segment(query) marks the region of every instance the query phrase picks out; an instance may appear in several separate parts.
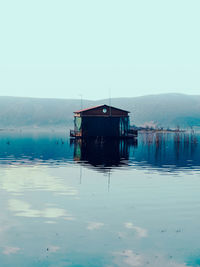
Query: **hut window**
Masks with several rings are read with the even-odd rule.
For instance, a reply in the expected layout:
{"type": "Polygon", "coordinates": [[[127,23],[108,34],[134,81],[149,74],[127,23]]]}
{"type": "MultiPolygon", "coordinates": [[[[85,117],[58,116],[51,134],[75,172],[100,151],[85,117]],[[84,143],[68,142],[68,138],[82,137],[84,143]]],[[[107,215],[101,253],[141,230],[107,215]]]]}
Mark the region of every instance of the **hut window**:
{"type": "Polygon", "coordinates": [[[103,110],[103,113],[106,113],[107,111],[107,109],[105,107],[103,110]]]}

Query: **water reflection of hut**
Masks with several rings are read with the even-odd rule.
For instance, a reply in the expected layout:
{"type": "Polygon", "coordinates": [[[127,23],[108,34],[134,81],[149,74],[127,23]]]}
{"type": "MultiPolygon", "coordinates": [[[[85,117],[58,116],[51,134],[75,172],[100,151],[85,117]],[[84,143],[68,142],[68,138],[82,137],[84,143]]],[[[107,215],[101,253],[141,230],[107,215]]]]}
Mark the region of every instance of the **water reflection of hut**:
{"type": "Polygon", "coordinates": [[[125,138],[132,137],[138,133],[130,130],[129,115],[129,111],[124,110],[106,105],[101,105],[94,107],[90,108],[81,110],[74,112],[74,130],[70,130],[70,136],[75,138],[102,137],[110,137],[125,138]]]}
{"type": "Polygon", "coordinates": [[[131,143],[127,140],[121,140],[117,139],[111,140],[105,139],[105,141],[103,142],[98,142],[97,140],[93,139],[88,139],[84,140],[76,140],[74,143],[74,159],[75,161],[87,163],[93,166],[105,167],[109,167],[122,165],[126,164],[128,159],[129,159],[129,152],[130,148],[132,145],[136,147],[137,146],[137,142],[131,143]]]}

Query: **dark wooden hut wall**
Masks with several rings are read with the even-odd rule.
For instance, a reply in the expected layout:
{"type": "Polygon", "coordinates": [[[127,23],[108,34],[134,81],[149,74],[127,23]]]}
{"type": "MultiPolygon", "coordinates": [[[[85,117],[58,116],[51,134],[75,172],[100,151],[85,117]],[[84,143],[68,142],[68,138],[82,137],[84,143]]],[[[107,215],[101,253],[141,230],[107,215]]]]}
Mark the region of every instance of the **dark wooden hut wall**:
{"type": "Polygon", "coordinates": [[[100,136],[107,137],[124,137],[128,135],[129,125],[129,120],[128,111],[123,110],[105,105],[100,106],[75,112],[74,124],[74,128],[78,135],[85,137],[96,137],[100,136]]]}
{"type": "Polygon", "coordinates": [[[119,124],[120,118],[116,117],[84,117],[82,120],[82,133],[84,137],[90,137],[101,136],[110,137],[115,136],[119,136],[119,124]]]}

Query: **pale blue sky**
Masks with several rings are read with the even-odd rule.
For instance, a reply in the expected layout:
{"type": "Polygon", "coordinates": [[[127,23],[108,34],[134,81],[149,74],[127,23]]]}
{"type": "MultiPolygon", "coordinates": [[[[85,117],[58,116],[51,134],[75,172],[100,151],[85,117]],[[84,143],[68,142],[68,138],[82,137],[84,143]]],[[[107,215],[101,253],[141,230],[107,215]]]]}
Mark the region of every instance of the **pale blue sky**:
{"type": "Polygon", "coordinates": [[[194,0],[82,0],[6,0],[0,2],[0,95],[40,97],[73,98],[78,98],[81,93],[85,99],[108,98],[110,87],[112,97],[130,97],[149,94],[172,92],[195,94],[200,94],[200,37],[199,33],[200,21],[200,0],[194,0]]]}

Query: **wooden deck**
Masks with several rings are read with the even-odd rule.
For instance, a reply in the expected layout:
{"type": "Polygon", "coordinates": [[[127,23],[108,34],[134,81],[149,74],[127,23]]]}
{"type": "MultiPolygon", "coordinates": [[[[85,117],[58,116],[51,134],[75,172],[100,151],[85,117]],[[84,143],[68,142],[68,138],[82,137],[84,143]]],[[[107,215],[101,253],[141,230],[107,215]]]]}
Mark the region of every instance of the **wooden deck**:
{"type": "MultiPolygon", "coordinates": [[[[126,135],[121,136],[117,137],[112,137],[100,136],[90,137],[93,138],[110,138],[125,139],[130,139],[137,138],[138,134],[138,131],[136,130],[130,129],[126,135]]],[[[82,133],[82,131],[80,131],[70,130],[70,138],[75,139],[79,139],[83,138],[82,133]]]]}

